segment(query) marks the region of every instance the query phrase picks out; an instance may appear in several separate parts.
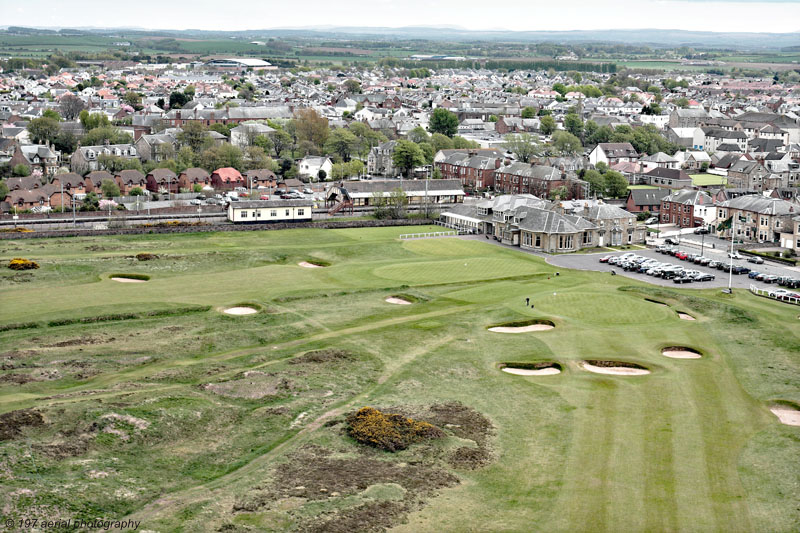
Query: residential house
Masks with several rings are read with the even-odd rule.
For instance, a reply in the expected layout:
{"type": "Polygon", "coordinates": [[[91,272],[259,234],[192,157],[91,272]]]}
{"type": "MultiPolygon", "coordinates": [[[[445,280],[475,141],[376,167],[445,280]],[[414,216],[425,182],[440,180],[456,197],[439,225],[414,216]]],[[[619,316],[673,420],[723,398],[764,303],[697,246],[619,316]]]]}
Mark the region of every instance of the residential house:
{"type": "Polygon", "coordinates": [[[627,198],[625,204],[625,210],[632,213],[648,212],[652,214],[658,214],[660,209],[663,198],[669,195],[670,191],[666,189],[629,189],[627,198]]]}
{"type": "Polygon", "coordinates": [[[142,135],[134,144],[138,155],[142,161],[154,161],[158,162],[163,160],[172,158],[178,150],[178,142],[174,135],[161,133],[154,135],[142,135]]]}
{"type": "Polygon", "coordinates": [[[223,167],[212,172],[210,177],[211,185],[217,190],[232,190],[236,187],[246,187],[247,185],[244,178],[239,171],[231,167],[223,167]]]}
{"type": "Polygon", "coordinates": [[[129,194],[133,188],[138,188],[143,191],[147,191],[147,178],[141,171],[133,169],[123,170],[116,173],[115,180],[123,196],[129,194]]]}
{"type": "Polygon", "coordinates": [[[209,173],[205,169],[194,167],[184,169],[178,176],[178,183],[179,189],[192,191],[196,185],[202,188],[212,187],[209,173]]]}
{"type": "Polygon", "coordinates": [[[781,233],[792,227],[793,220],[800,212],[800,205],[778,198],[765,197],[760,195],[744,195],[721,203],[716,208],[717,219],[720,223],[731,218],[730,228],[722,224],[723,230],[720,236],[730,238],[731,232],[735,231],[735,238],[748,241],[780,243],[781,233]]]}
{"type": "Polygon", "coordinates": [[[327,177],[331,177],[332,173],[333,164],[330,158],[323,156],[307,156],[298,162],[298,175],[306,177],[313,181],[318,179],[320,170],[324,171],[327,177]]]}
{"type": "Polygon", "coordinates": [[[88,173],[84,178],[84,180],[87,191],[95,191],[99,196],[101,189],[102,182],[107,180],[110,181],[115,182],[114,176],[110,173],[104,170],[97,170],[88,173]]]}
{"type": "Polygon", "coordinates": [[[642,175],[641,179],[643,183],[659,187],[663,187],[673,189],[680,189],[690,187],[693,185],[692,179],[683,169],[657,167],[642,175]]]}
{"type": "Polygon", "coordinates": [[[265,124],[257,123],[244,123],[230,130],[231,134],[231,144],[240,148],[243,149],[254,144],[254,140],[259,136],[267,136],[275,132],[275,130],[265,124]]]}
{"type": "Polygon", "coordinates": [[[61,153],[57,151],[52,147],[47,145],[16,145],[14,154],[7,164],[12,168],[17,165],[21,164],[29,168],[32,172],[36,170],[40,171],[45,176],[53,176],[57,171],[59,167],[61,153]]]}
{"type": "Polygon", "coordinates": [[[387,141],[374,147],[372,147],[368,155],[367,164],[367,172],[372,175],[376,175],[388,177],[396,177],[401,172],[394,165],[393,160],[393,156],[397,141],[387,141]]]}
{"type": "Polygon", "coordinates": [[[466,190],[474,190],[490,188],[494,187],[494,172],[503,163],[501,158],[481,156],[472,151],[467,150],[451,153],[445,160],[435,164],[444,179],[458,179],[466,190]]]}
{"type": "Polygon", "coordinates": [[[662,224],[672,224],[682,228],[694,228],[713,224],[716,218],[716,214],[712,197],[706,192],[689,189],[684,189],[673,192],[662,199],[660,214],[662,224]]]}
{"type": "Polygon", "coordinates": [[[769,170],[757,161],[739,160],[734,163],[728,170],[727,176],[729,186],[737,188],[742,188],[760,192],[769,188],[765,186],[765,180],[770,174],[769,170]]]}
{"type": "Polygon", "coordinates": [[[577,178],[577,176],[562,169],[546,166],[506,161],[495,170],[494,185],[494,190],[507,194],[532,194],[538,197],[548,197],[552,194],[560,191],[562,187],[566,189],[566,195],[563,199],[579,199],[588,197],[588,183],[577,178]]]}
{"type": "Polygon", "coordinates": [[[245,180],[248,185],[254,188],[261,188],[259,189],[267,188],[274,189],[277,185],[277,177],[274,172],[268,169],[253,169],[245,172],[245,180]]]}
{"type": "Polygon", "coordinates": [[[147,190],[154,193],[175,193],[179,192],[179,186],[177,177],[172,170],[165,168],[158,168],[149,172],[146,176],[147,190]]]}
{"type": "Polygon", "coordinates": [[[138,159],[138,153],[136,147],[132,144],[124,144],[112,145],[89,146],[84,146],[78,147],[71,157],[70,162],[70,167],[71,171],[81,174],[91,171],[97,170],[101,168],[100,161],[102,156],[113,156],[125,159],[138,159]]]}
{"type": "Polygon", "coordinates": [[[589,160],[591,164],[596,166],[598,163],[602,162],[610,166],[620,162],[635,162],[639,160],[639,155],[630,143],[599,143],[591,152],[589,156],[589,160]]]}

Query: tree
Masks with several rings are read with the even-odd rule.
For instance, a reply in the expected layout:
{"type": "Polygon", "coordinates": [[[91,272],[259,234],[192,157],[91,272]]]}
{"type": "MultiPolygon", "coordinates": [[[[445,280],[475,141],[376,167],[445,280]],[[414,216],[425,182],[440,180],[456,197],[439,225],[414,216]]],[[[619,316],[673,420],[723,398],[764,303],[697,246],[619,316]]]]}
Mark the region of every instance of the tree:
{"type": "Polygon", "coordinates": [[[430,142],[434,149],[434,154],[441,150],[452,149],[454,148],[453,139],[450,138],[440,133],[434,133],[431,137],[430,142]]]}
{"type": "Polygon", "coordinates": [[[61,118],[60,114],[56,111],[52,109],[46,109],[42,114],[43,119],[44,118],[50,118],[60,123],[61,119],[61,118]]]}
{"type": "Polygon", "coordinates": [[[129,91],[123,96],[122,100],[136,110],[140,110],[143,109],[142,102],[142,98],[140,94],[133,91],[129,91]]]}
{"type": "Polygon", "coordinates": [[[128,194],[131,196],[144,196],[145,194],[144,190],[139,187],[135,187],[130,190],[128,194]]]}
{"type": "Polygon", "coordinates": [[[453,149],[461,149],[480,148],[480,144],[475,141],[472,141],[460,136],[454,136],[452,140],[453,140],[453,149]]]}
{"type": "Polygon", "coordinates": [[[106,115],[102,113],[91,113],[84,109],[79,114],[79,119],[84,128],[87,132],[98,127],[105,127],[110,126],[111,123],[106,115]]]}
{"type": "Polygon", "coordinates": [[[192,85],[188,85],[184,90],[184,95],[188,97],[190,100],[194,98],[196,93],[196,88],[192,85]]]}
{"type": "Polygon", "coordinates": [[[596,170],[602,174],[605,174],[609,169],[609,167],[607,163],[600,161],[595,166],[596,170]]]}
{"type": "Polygon", "coordinates": [[[8,196],[9,192],[9,190],[5,180],[1,180],[3,181],[0,181],[0,201],[2,201],[8,196]]]}
{"type": "Polygon", "coordinates": [[[361,85],[359,81],[353,79],[349,79],[344,83],[347,92],[353,94],[357,94],[361,93],[361,85]]]}
{"type": "Polygon", "coordinates": [[[92,191],[86,194],[82,203],[80,210],[83,211],[96,211],[99,206],[99,199],[96,193],[92,191]]]}
{"type": "Polygon", "coordinates": [[[229,144],[224,144],[220,146],[214,146],[205,150],[200,154],[199,161],[202,167],[211,170],[219,168],[228,167],[236,168],[238,170],[243,169],[243,160],[242,153],[239,148],[229,144]]]}
{"type": "Polygon", "coordinates": [[[418,126],[413,129],[407,134],[407,139],[415,143],[428,142],[430,137],[422,126],[418,126]]]}
{"type": "Polygon", "coordinates": [[[400,169],[402,173],[408,177],[412,168],[425,164],[424,154],[418,145],[406,139],[398,141],[393,154],[393,163],[396,168],[400,169]]]}
{"type": "Polygon", "coordinates": [[[118,186],[114,181],[109,179],[104,179],[101,184],[101,188],[102,194],[104,198],[111,198],[116,197],[120,195],[120,190],[118,186]]]}
{"type": "Polygon", "coordinates": [[[582,145],[579,139],[571,133],[564,131],[557,131],[552,135],[553,147],[557,152],[563,155],[574,155],[578,153],[582,150],[582,145]]]}
{"type": "Polygon", "coordinates": [[[318,172],[317,179],[318,177],[318,181],[325,181],[327,178],[327,174],[325,170],[324,169],[320,169],[318,172]]]}
{"type": "Polygon", "coordinates": [[[609,169],[603,176],[606,195],[609,197],[618,198],[626,195],[629,183],[623,176],[621,173],[609,169]]]}
{"type": "Polygon", "coordinates": [[[273,133],[271,134],[271,138],[275,155],[276,158],[280,158],[283,151],[289,147],[292,143],[292,138],[289,133],[288,133],[282,129],[278,129],[273,133]]]}
{"type": "Polygon", "coordinates": [[[220,123],[215,123],[208,126],[208,131],[214,131],[221,134],[226,136],[226,137],[230,138],[231,134],[230,130],[237,125],[233,124],[228,125],[220,123]]]}
{"type": "Polygon", "coordinates": [[[556,129],[556,123],[554,118],[550,115],[546,115],[541,117],[540,122],[540,128],[541,132],[545,135],[551,135],[556,129]]]}
{"type": "Polygon", "coordinates": [[[126,144],[132,142],[131,136],[115,127],[109,126],[104,126],[90,130],[84,137],[82,143],[85,146],[92,146],[101,145],[108,141],[109,144],[126,144]]]}
{"type": "Polygon", "coordinates": [[[118,172],[122,170],[142,170],[143,168],[141,162],[136,158],[125,158],[109,154],[101,154],[98,158],[98,164],[100,168],[112,172],[118,172]]]}
{"type": "Polygon", "coordinates": [[[590,184],[590,194],[603,194],[605,190],[605,182],[601,173],[596,170],[589,170],[584,173],[582,179],[590,184]]]}
{"type": "Polygon", "coordinates": [[[523,109],[521,113],[521,118],[526,119],[534,118],[536,115],[536,109],[532,107],[528,106],[523,109]]]}
{"type": "Polygon", "coordinates": [[[12,174],[17,177],[26,177],[31,174],[31,170],[29,166],[21,163],[14,166],[12,170],[12,174]]]}
{"type": "Polygon", "coordinates": [[[570,113],[565,116],[564,122],[564,126],[566,130],[574,136],[579,137],[583,134],[584,126],[583,120],[576,114],[570,113]]]}
{"type": "Polygon", "coordinates": [[[84,108],[85,106],[84,102],[78,97],[72,94],[66,94],[60,99],[59,108],[62,116],[67,120],[74,120],[84,108]]]}
{"type": "Polygon", "coordinates": [[[354,134],[349,130],[345,128],[336,128],[329,136],[325,143],[324,150],[328,153],[333,153],[339,155],[345,163],[351,159],[351,155],[357,148],[358,140],[354,134]]]}
{"type": "Polygon", "coordinates": [[[568,194],[568,190],[566,186],[561,186],[556,188],[555,188],[550,192],[548,196],[551,201],[557,201],[562,200],[566,198],[568,194]]]}
{"type": "Polygon", "coordinates": [[[34,143],[49,143],[55,140],[60,132],[60,127],[58,121],[48,117],[42,117],[30,121],[27,128],[34,143]]]}
{"type": "Polygon", "coordinates": [[[458,117],[453,113],[443,108],[438,108],[434,110],[429,122],[429,130],[433,133],[440,133],[452,138],[456,135],[458,127],[458,117]]]}
{"type": "Polygon", "coordinates": [[[541,152],[541,146],[536,139],[530,133],[523,133],[519,134],[505,135],[505,141],[503,146],[508,150],[514,153],[521,162],[529,163],[534,156],[538,156],[541,152]]]}
{"type": "Polygon", "coordinates": [[[64,155],[72,153],[77,148],[78,140],[70,131],[61,130],[53,142],[57,151],[61,151],[64,155]]]}
{"type": "Polygon", "coordinates": [[[401,219],[405,217],[406,207],[408,203],[408,198],[404,191],[400,188],[395,188],[390,194],[387,204],[390,219],[401,219]]]}
{"type": "Polygon", "coordinates": [[[678,98],[675,102],[675,105],[682,108],[688,108],[689,102],[687,98],[685,97],[680,97],[682,98],[678,98]]]}
{"type": "Polygon", "coordinates": [[[556,83],[552,86],[552,90],[558,92],[562,97],[568,92],[568,88],[562,83],[556,83]]]}
{"type": "Polygon", "coordinates": [[[181,108],[192,99],[183,92],[174,91],[170,94],[169,101],[169,108],[173,109],[181,108]]]}
{"type": "Polygon", "coordinates": [[[257,146],[249,146],[243,150],[243,160],[244,170],[268,168],[271,161],[262,148],[257,146]]]}
{"type": "Polygon", "coordinates": [[[302,141],[307,140],[319,147],[323,146],[329,134],[328,120],[320,115],[313,109],[309,108],[305,108],[297,111],[294,116],[294,125],[297,141],[302,141]]]}
{"type": "Polygon", "coordinates": [[[183,146],[189,146],[196,154],[208,148],[210,148],[213,142],[208,135],[206,127],[199,121],[188,121],[183,125],[182,130],[177,136],[178,142],[183,146]]]}

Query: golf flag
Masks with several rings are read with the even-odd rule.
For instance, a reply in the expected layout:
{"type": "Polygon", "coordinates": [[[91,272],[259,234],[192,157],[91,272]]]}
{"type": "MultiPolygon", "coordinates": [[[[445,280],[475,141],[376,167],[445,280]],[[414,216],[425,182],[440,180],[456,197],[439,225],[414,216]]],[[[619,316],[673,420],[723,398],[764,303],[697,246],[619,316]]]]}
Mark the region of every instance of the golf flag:
{"type": "Polygon", "coordinates": [[[731,216],[717,226],[717,231],[723,231],[727,229],[730,229],[732,224],[732,219],[733,217],[731,216]]]}

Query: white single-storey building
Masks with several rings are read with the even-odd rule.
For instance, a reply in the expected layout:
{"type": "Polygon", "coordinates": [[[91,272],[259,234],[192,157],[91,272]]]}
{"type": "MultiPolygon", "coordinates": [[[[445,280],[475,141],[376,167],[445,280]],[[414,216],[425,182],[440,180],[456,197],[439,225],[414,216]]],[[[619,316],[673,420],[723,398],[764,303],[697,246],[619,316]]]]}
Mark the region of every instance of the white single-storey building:
{"type": "Polygon", "coordinates": [[[312,220],[313,201],[309,200],[265,200],[263,201],[247,201],[231,202],[228,206],[227,219],[234,223],[267,223],[290,222],[308,222],[312,220]]]}

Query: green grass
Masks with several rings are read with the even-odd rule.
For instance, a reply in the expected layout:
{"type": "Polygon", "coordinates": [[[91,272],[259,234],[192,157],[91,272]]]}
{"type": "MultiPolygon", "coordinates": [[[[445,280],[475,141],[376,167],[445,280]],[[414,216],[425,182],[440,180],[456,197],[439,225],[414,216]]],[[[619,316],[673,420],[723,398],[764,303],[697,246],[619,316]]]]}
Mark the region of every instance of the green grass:
{"type": "Polygon", "coordinates": [[[711,174],[705,173],[699,174],[691,174],[692,182],[694,186],[700,186],[727,185],[727,178],[723,176],[719,176],[711,174]]]}
{"type": "Polygon", "coordinates": [[[302,230],[1,241],[0,260],[21,255],[42,265],[29,275],[0,271],[0,355],[0,414],[34,407],[45,420],[0,443],[0,493],[6,515],[17,519],[45,509],[55,514],[140,519],[144,530],[195,531],[246,526],[265,531],[307,530],[319,520],[345,516],[364,504],[420,501],[391,524],[399,531],[795,531],[800,523],[799,429],[781,425],[767,409],[774,401],[800,402],[800,337],[797,308],[738,291],[729,296],[712,289],[663,289],[605,273],[556,270],[537,257],[476,240],[452,238],[399,241],[400,233],[434,231],[432,227],[337,230],[302,230]],[[450,466],[441,459],[459,447],[473,448],[477,442],[445,425],[442,440],[392,454],[361,448],[342,431],[343,415],[365,405],[411,412],[455,400],[490,419],[489,464],[473,470],[450,466]],[[302,452],[325,449],[337,460],[374,459],[413,468],[444,468],[459,479],[458,485],[432,492],[410,488],[402,479],[388,479],[318,499],[293,498],[290,491],[309,482],[298,478],[284,497],[269,492],[279,484],[278,469],[302,452]],[[645,365],[652,374],[635,377],[597,375],[581,370],[578,363],[589,358],[645,365]],[[523,377],[500,372],[500,362],[524,366],[557,362],[563,371],[555,376],[523,377]],[[521,335],[488,332],[491,325],[549,320],[555,329],[521,335]],[[690,346],[704,353],[700,360],[678,360],[659,355],[664,346],[690,346]],[[151,277],[146,284],[120,284],[107,278],[116,271],[151,277]],[[220,310],[243,302],[261,310],[245,318],[225,315],[220,310]],[[333,349],[347,356],[311,363],[306,353],[333,349]],[[394,294],[414,302],[403,307],[383,301],[394,294]],[[138,262],[133,257],[142,251],[159,255],[155,261],[138,262]],[[312,259],[330,266],[304,269],[297,263],[312,259]],[[36,327],[3,330],[2,325],[30,323],[36,327]],[[696,322],[679,320],[676,310],[691,313],[696,322]]]}

